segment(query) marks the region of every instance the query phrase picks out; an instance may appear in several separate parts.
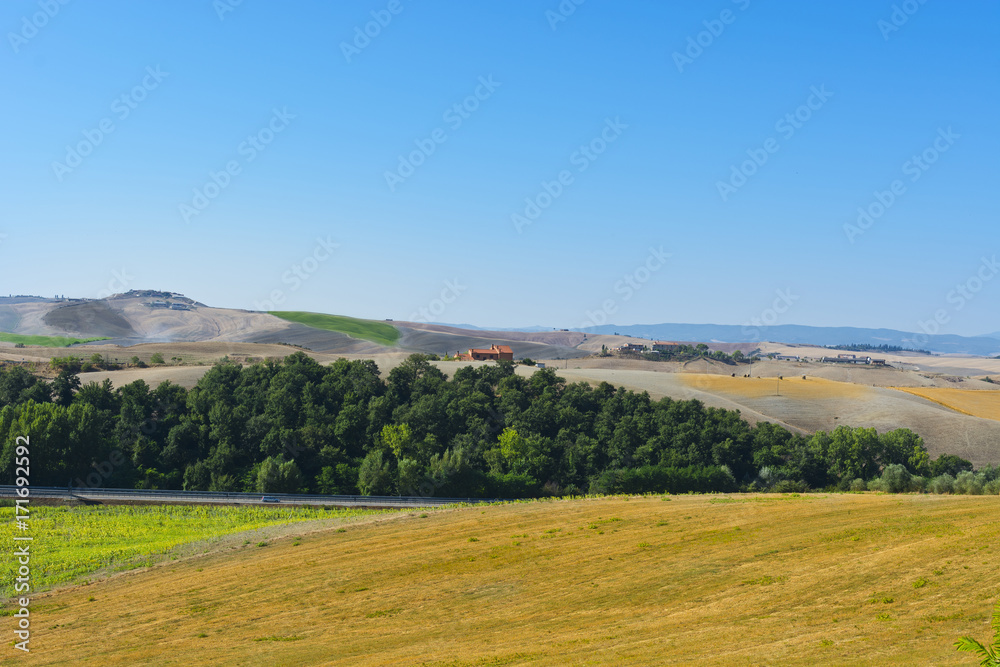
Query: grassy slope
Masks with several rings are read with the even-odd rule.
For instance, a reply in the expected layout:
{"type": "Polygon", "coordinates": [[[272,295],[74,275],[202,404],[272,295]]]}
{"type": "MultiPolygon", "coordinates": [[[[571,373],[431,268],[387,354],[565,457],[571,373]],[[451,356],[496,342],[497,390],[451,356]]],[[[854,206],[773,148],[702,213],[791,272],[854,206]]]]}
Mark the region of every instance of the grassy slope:
{"type": "Polygon", "coordinates": [[[399,337],[399,331],[391,325],[380,322],[324,314],[295,311],[275,311],[270,314],[285,320],[302,324],[316,328],[343,333],[350,336],[378,343],[387,346],[394,346],[399,337]]]}
{"type": "Polygon", "coordinates": [[[690,496],[572,500],[402,514],[307,536],[297,545],[289,540],[184,561],[37,599],[33,617],[33,656],[37,664],[183,665],[194,655],[203,665],[414,664],[428,665],[783,664],[970,664],[951,644],[965,633],[986,639],[990,611],[1000,589],[1000,546],[995,497],[809,495],[805,496],[690,496]]]}
{"type": "MultiPolygon", "coordinates": [[[[32,556],[33,589],[38,590],[69,581],[99,570],[123,570],[151,564],[161,555],[178,546],[211,537],[217,537],[268,526],[322,518],[346,517],[362,513],[355,511],[337,511],[267,507],[135,506],[55,507],[31,506],[28,533],[17,533],[13,521],[13,509],[5,507],[0,515],[0,541],[10,545],[14,534],[27,534],[33,537],[32,556]]],[[[0,599],[14,595],[14,571],[18,565],[13,558],[0,560],[0,599]]]]}
{"type": "Polygon", "coordinates": [[[0,332],[0,341],[12,343],[21,343],[27,346],[52,347],[67,347],[71,345],[91,342],[109,339],[107,337],[103,337],[80,339],[76,338],[33,335],[25,335],[2,332],[0,332]]]}

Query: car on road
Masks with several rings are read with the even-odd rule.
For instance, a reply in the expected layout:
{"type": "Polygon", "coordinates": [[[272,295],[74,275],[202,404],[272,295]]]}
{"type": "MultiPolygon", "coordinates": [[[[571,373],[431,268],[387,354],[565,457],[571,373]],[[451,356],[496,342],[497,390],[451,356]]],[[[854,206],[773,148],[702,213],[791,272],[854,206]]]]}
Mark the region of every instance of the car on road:
{"type": "Polygon", "coordinates": [[[274,503],[279,503],[280,499],[276,497],[272,496],[264,496],[261,498],[261,502],[274,503]]]}

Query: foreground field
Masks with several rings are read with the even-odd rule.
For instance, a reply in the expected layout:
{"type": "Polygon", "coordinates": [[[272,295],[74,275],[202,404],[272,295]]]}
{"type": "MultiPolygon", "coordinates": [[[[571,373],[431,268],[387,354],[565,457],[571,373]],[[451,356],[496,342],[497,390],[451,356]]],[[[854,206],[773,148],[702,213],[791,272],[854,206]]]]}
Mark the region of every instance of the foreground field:
{"type": "Polygon", "coordinates": [[[864,664],[970,664],[969,656],[957,653],[951,645],[961,634],[987,638],[990,611],[1000,591],[1000,550],[995,497],[832,495],[795,496],[689,496],[594,499],[528,503],[375,517],[347,527],[185,560],[36,598],[33,613],[33,664],[227,665],[371,665],[864,664]]]}
{"type": "MultiPolygon", "coordinates": [[[[343,518],[372,514],[365,511],[264,507],[139,506],[44,507],[31,507],[29,522],[33,545],[33,589],[40,590],[96,572],[110,572],[150,565],[177,547],[199,541],[267,527],[318,519],[343,518]]],[[[13,558],[0,561],[0,599],[12,597],[17,562],[13,558]]],[[[14,533],[13,508],[3,508],[4,521],[0,525],[0,540],[11,545],[14,533]]]]}
{"type": "Polygon", "coordinates": [[[980,390],[976,391],[947,388],[928,388],[898,388],[901,390],[927,399],[967,415],[1000,421],[1000,391],[994,391],[980,390]]]}

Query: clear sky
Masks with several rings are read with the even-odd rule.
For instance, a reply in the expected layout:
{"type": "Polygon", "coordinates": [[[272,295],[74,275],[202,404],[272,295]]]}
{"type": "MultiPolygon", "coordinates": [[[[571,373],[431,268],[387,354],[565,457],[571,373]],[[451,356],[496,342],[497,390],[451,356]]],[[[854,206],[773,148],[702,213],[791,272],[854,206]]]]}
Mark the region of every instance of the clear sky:
{"type": "Polygon", "coordinates": [[[287,309],[494,326],[576,327],[586,323],[749,323],[879,327],[972,335],[1000,330],[999,232],[1000,4],[991,1],[852,0],[824,3],[750,0],[699,2],[511,0],[506,2],[185,0],[152,2],[39,0],[0,3],[0,120],[0,292],[91,297],[132,288],[175,290],[214,306],[287,309]]]}

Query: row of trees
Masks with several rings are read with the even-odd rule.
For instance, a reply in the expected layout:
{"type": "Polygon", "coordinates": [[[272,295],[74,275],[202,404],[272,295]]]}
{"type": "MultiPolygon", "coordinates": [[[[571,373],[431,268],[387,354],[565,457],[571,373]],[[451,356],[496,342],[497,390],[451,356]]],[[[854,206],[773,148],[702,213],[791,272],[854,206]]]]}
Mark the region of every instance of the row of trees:
{"type": "Polygon", "coordinates": [[[567,383],[551,369],[539,369],[527,379],[514,373],[514,363],[458,368],[450,380],[423,355],[413,355],[382,379],[374,361],[339,361],[324,367],[300,351],[284,359],[245,366],[219,362],[189,391],[165,381],[154,390],[141,380],[116,389],[108,382],[82,384],[67,368],[49,384],[16,367],[0,371],[0,468],[11,477],[16,436],[31,436],[31,478],[34,484],[248,491],[514,497],[591,492],[698,491],[762,490],[792,485],[798,488],[850,488],[854,480],[876,480],[891,465],[901,466],[912,477],[955,476],[973,466],[952,455],[930,461],[921,438],[905,428],[879,435],[874,429],[846,427],[805,437],[768,422],[750,426],[737,412],[707,407],[697,401],[653,400],[647,395],[603,384],[567,383]]]}
{"type": "MultiPolygon", "coordinates": [[[[661,351],[648,350],[641,352],[630,352],[618,353],[627,356],[644,359],[650,361],[687,361],[699,358],[708,358],[732,364],[748,361],[748,356],[741,351],[737,350],[730,354],[720,350],[710,351],[708,345],[703,343],[699,343],[695,345],[680,344],[661,351]]],[[[612,356],[612,351],[602,344],[602,350],[599,356],[607,357],[612,356]]]]}

